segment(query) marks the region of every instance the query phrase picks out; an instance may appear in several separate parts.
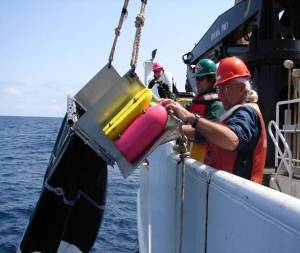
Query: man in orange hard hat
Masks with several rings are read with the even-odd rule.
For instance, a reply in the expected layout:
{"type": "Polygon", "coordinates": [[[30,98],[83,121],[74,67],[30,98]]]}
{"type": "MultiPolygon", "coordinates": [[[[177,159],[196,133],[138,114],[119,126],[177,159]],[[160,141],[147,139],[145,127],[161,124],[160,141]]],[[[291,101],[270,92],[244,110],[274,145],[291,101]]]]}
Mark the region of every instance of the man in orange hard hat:
{"type": "Polygon", "coordinates": [[[266,156],[266,148],[267,144],[265,126],[261,113],[257,104],[258,97],[256,92],[251,89],[250,79],[251,75],[247,67],[243,61],[236,57],[227,57],[220,61],[219,66],[216,72],[216,86],[220,99],[223,104],[225,111],[218,122],[213,122],[202,117],[193,114],[174,101],[166,99],[160,101],[160,103],[165,106],[168,111],[172,111],[174,114],[185,122],[190,124],[202,134],[208,143],[207,147],[207,151],[204,163],[217,169],[226,171],[258,183],[262,183],[263,173],[266,156]]]}

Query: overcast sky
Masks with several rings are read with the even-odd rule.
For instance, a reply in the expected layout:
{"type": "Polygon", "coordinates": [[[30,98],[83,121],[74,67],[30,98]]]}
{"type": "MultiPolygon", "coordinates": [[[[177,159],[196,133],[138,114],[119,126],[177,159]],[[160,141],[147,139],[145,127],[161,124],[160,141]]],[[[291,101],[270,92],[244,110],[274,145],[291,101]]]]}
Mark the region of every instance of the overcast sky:
{"type": "MultiPolygon", "coordinates": [[[[1,0],[0,21],[0,115],[41,116],[55,116],[62,117],[66,110],[66,99],[68,94],[73,95],[95,75],[107,62],[114,36],[114,29],[118,23],[124,0],[1,0]]],[[[146,10],[137,72],[143,81],[143,61],[150,58],[152,49],[158,48],[157,58],[175,77],[180,90],[184,90],[186,68],[181,59],[182,55],[190,51],[220,14],[233,6],[235,0],[220,0],[211,2],[198,0],[148,0],[146,10]]],[[[141,0],[130,0],[128,8],[128,17],[125,21],[118,43],[113,64],[121,76],[129,70],[132,47],[135,31],[134,20],[140,8],[141,0]]]]}

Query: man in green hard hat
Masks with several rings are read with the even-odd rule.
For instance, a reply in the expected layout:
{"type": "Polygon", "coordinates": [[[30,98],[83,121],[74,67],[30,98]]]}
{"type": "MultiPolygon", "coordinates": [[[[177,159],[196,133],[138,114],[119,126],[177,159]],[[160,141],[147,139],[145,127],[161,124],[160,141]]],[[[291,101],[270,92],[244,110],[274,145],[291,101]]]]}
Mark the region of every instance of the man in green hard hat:
{"type": "MultiPolygon", "coordinates": [[[[196,80],[196,84],[195,91],[197,95],[193,99],[192,103],[188,109],[197,116],[198,115],[207,119],[216,121],[221,115],[224,111],[223,105],[219,99],[218,95],[214,86],[216,79],[215,73],[216,71],[216,64],[212,60],[208,59],[200,59],[198,63],[194,66],[194,77],[196,80]]],[[[188,139],[192,141],[190,152],[191,153],[191,157],[199,161],[203,161],[206,153],[206,150],[203,136],[198,132],[192,126],[186,125],[183,130],[188,139]]]]}

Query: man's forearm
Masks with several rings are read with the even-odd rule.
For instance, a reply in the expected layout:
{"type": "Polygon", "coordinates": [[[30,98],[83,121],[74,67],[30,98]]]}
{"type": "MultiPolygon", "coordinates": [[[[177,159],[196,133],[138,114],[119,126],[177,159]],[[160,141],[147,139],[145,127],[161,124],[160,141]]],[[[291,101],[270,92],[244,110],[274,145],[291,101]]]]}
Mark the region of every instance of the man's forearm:
{"type": "MultiPolygon", "coordinates": [[[[229,128],[221,124],[210,121],[204,118],[200,118],[198,122],[195,127],[197,131],[201,133],[207,141],[227,150],[235,150],[239,143],[239,139],[237,135],[229,128]]],[[[187,110],[179,104],[169,99],[161,99],[160,104],[166,108],[168,112],[171,112],[186,123],[188,123],[192,125],[195,121],[195,115],[187,110]]]]}
{"type": "Polygon", "coordinates": [[[200,118],[196,128],[205,138],[207,141],[220,147],[227,150],[235,150],[237,147],[239,143],[239,139],[237,135],[229,128],[226,126],[219,123],[213,122],[204,118],[200,118]]]}

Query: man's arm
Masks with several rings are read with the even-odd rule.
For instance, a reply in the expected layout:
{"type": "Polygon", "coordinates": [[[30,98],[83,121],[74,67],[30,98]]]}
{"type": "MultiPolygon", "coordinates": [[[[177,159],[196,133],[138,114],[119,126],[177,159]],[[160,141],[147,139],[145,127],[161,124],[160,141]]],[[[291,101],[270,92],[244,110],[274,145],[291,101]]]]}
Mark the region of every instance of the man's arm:
{"type": "Polygon", "coordinates": [[[260,123],[259,118],[256,112],[253,108],[249,107],[241,107],[233,112],[231,116],[226,120],[226,126],[222,124],[217,123],[204,119],[200,119],[197,125],[197,129],[204,137],[207,141],[212,143],[218,146],[228,150],[243,150],[243,152],[251,149],[256,143],[260,133],[260,123]],[[217,134],[220,133],[220,135],[217,134]]]}
{"type": "MultiPolygon", "coordinates": [[[[200,132],[204,137],[207,141],[220,147],[227,150],[235,150],[239,144],[239,139],[237,135],[228,127],[224,125],[207,120],[204,118],[200,118],[196,126],[196,130],[200,132]]],[[[160,102],[169,112],[173,112],[174,114],[185,122],[191,124],[195,121],[195,115],[184,108],[179,104],[169,99],[165,99],[160,102]]]]}
{"type": "MultiPolygon", "coordinates": [[[[195,139],[195,131],[199,131],[201,134],[205,139],[207,141],[227,150],[234,150],[238,147],[239,143],[239,139],[237,135],[229,128],[221,124],[207,120],[204,118],[200,118],[195,130],[191,125],[183,125],[182,129],[184,133],[190,141],[195,139]]],[[[192,115],[191,117],[190,124],[194,119],[194,115],[192,115]]]]}
{"type": "MultiPolygon", "coordinates": [[[[200,132],[204,137],[207,141],[220,147],[226,150],[230,150],[230,151],[234,150],[238,147],[239,143],[239,139],[235,132],[233,131],[228,127],[219,123],[213,122],[208,120],[204,118],[200,118],[198,123],[196,127],[196,130],[200,132]]],[[[194,119],[194,114],[193,117],[194,119]]]]}

